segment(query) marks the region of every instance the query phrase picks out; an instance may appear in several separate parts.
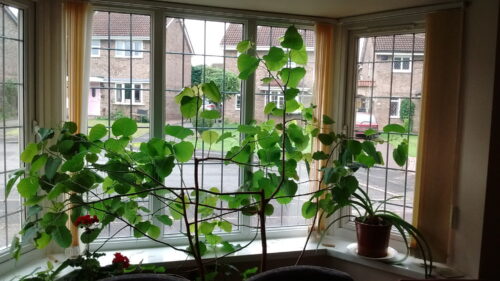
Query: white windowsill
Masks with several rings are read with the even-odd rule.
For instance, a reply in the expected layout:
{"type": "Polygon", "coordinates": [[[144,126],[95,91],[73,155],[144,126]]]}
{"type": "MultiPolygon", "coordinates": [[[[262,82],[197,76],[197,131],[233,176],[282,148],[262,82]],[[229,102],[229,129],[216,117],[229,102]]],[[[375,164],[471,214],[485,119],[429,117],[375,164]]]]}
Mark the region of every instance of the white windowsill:
{"type": "MultiPolygon", "coordinates": [[[[410,257],[401,264],[397,265],[384,263],[379,261],[365,259],[354,255],[347,250],[347,246],[353,242],[340,237],[327,237],[321,245],[317,247],[315,241],[308,244],[307,251],[310,255],[321,254],[352,263],[403,276],[410,278],[416,278],[423,279],[424,275],[420,260],[410,257]],[[319,252],[315,251],[319,248],[319,252]]],[[[136,264],[141,262],[144,264],[158,264],[182,262],[193,258],[170,248],[162,247],[160,248],[149,248],[119,251],[124,255],[130,258],[132,264],[136,264]]],[[[304,237],[294,238],[272,239],[268,240],[268,254],[278,254],[280,258],[296,258],[302,249],[305,241],[304,237]]],[[[3,275],[4,280],[10,280],[33,272],[36,268],[45,269],[47,261],[53,262],[56,266],[66,258],[63,254],[55,254],[33,262],[15,266],[13,270],[3,275]]],[[[260,240],[256,240],[246,248],[230,256],[233,260],[246,261],[258,258],[261,252],[261,247],[260,240]]],[[[104,251],[105,256],[100,258],[101,265],[105,265],[110,264],[113,258],[113,254],[119,250],[112,251],[104,251]]],[[[449,270],[444,264],[437,264],[438,268],[449,270]]],[[[212,253],[203,258],[210,258],[215,256],[212,253]]],[[[235,242],[245,245],[245,241],[235,242]]],[[[67,270],[62,273],[67,273],[72,270],[67,270]]]]}

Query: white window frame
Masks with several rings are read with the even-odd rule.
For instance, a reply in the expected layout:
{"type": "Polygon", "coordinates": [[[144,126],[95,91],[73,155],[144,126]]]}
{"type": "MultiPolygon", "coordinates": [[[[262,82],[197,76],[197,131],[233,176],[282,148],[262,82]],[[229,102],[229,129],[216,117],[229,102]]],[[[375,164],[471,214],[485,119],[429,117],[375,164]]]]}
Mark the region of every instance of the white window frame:
{"type": "MultiPolygon", "coordinates": [[[[19,124],[20,152],[30,142],[35,141],[35,137],[33,133],[35,116],[35,108],[42,109],[35,102],[35,79],[35,62],[37,59],[35,56],[35,4],[31,1],[21,0],[3,1],[3,5],[17,8],[23,11],[23,18],[20,31],[23,33],[23,47],[20,51],[19,56],[23,58],[22,65],[22,71],[19,75],[22,90],[19,91],[19,99],[23,99],[19,106],[19,119],[21,123],[19,124]]],[[[0,251],[0,273],[4,273],[17,267],[21,264],[41,259],[44,255],[44,251],[36,251],[32,241],[21,241],[21,255],[19,260],[14,260],[10,252],[10,244],[13,241],[6,241],[9,245],[6,249],[0,251]]],[[[23,205],[24,209],[20,214],[23,224],[25,221],[26,207],[23,205]]],[[[11,193],[10,197],[12,197],[14,192],[17,192],[15,186],[11,193]]],[[[6,180],[9,174],[5,174],[6,180]]],[[[1,235],[6,234],[2,232],[1,235]]]]}
{"type": "Polygon", "coordinates": [[[140,83],[116,83],[115,90],[115,97],[114,104],[118,104],[129,105],[131,104],[130,99],[126,99],[126,91],[129,89],[125,87],[127,86],[125,85],[129,84],[132,86],[130,87],[131,93],[132,105],[143,105],[144,103],[144,93],[142,84],[140,83]],[[137,90],[139,90],[140,96],[140,100],[139,102],[135,101],[135,94],[137,90]],[[121,97],[121,101],[117,101],[119,96],[121,97]]]}
{"type": "MultiPolygon", "coordinates": [[[[390,36],[395,34],[408,33],[425,33],[425,25],[421,23],[417,24],[411,21],[414,27],[410,30],[402,28],[395,24],[393,28],[383,27],[377,27],[378,21],[373,21],[373,28],[366,29],[366,22],[359,25],[356,23],[346,27],[349,33],[348,38],[343,45],[348,51],[348,57],[343,64],[347,73],[347,79],[343,79],[343,74],[337,74],[336,78],[339,83],[342,90],[339,94],[344,96],[347,100],[347,106],[340,104],[335,107],[333,116],[334,120],[344,120],[345,123],[337,122],[333,127],[340,131],[345,129],[342,124],[355,124],[355,118],[356,112],[355,103],[357,91],[358,64],[359,47],[356,40],[361,37],[382,36],[390,36]]],[[[333,236],[341,240],[345,240],[356,241],[356,231],[354,223],[348,219],[340,219],[341,216],[351,214],[350,208],[343,208],[340,213],[333,216],[332,219],[339,219],[333,226],[333,236]]],[[[385,52],[374,52],[375,57],[382,54],[392,56],[410,56],[410,64],[409,71],[395,71],[393,60],[391,68],[392,72],[402,72],[413,73],[411,53],[385,52]]],[[[399,251],[405,252],[404,239],[397,233],[391,232],[391,244],[399,251]]],[[[367,111],[373,114],[374,103],[367,100],[368,106],[367,111]]],[[[354,125],[348,127],[347,134],[354,135],[354,125]]],[[[412,57],[423,56],[423,53],[415,51],[412,57]]],[[[386,97],[390,104],[391,97],[386,97]]],[[[397,115],[399,119],[399,103],[397,115]]],[[[416,18],[423,19],[423,15],[416,18]]],[[[400,21],[405,22],[407,18],[400,21]]],[[[388,111],[386,116],[390,115],[388,111]]]]}
{"type": "Polygon", "coordinates": [[[115,40],[115,57],[118,58],[130,58],[130,54],[132,53],[132,58],[143,58],[144,43],[143,40],[132,40],[132,45],[130,48],[130,40],[115,40]]]}
{"type": "MultiPolygon", "coordinates": [[[[151,60],[150,76],[152,88],[149,97],[151,115],[150,132],[151,137],[164,138],[163,132],[164,120],[161,116],[165,112],[158,109],[165,108],[163,95],[166,90],[164,83],[153,83],[157,81],[163,81],[166,67],[163,63],[156,63],[155,58],[159,58],[161,53],[165,51],[164,41],[155,39],[164,36],[164,30],[156,27],[165,26],[165,17],[174,17],[190,19],[201,19],[230,22],[244,25],[243,38],[255,38],[258,25],[270,25],[274,20],[264,20],[250,15],[247,19],[257,19],[252,23],[238,17],[226,17],[222,18],[209,16],[203,13],[197,15],[195,11],[180,13],[169,11],[167,3],[157,3],[158,7],[146,7],[138,6],[132,10],[130,7],[106,6],[102,4],[93,6],[94,11],[140,14],[151,16],[152,38],[142,40],[151,42],[151,60]]],[[[256,93],[251,77],[248,81],[243,82],[240,107],[242,125],[254,119],[254,100],[256,93]]],[[[113,250],[139,246],[148,247],[158,246],[155,242],[144,239],[137,239],[129,236],[110,240],[101,250],[113,250]]],[[[267,238],[303,237],[308,234],[308,227],[304,225],[272,227],[267,230],[267,238]]],[[[241,227],[231,233],[220,234],[228,241],[240,241],[253,239],[255,233],[251,228],[241,227]]],[[[185,237],[181,234],[165,234],[163,228],[160,238],[167,239],[173,245],[185,245],[185,237]]],[[[119,38],[110,36],[101,40],[110,40],[115,42],[115,48],[111,48],[111,56],[116,57],[116,40],[126,41],[127,37],[119,38]]],[[[250,217],[240,216],[240,224],[245,225],[250,224],[250,217]]],[[[116,103],[113,91],[111,89],[111,105],[116,104],[130,105],[130,100],[126,103],[116,103]]],[[[149,207],[154,209],[161,203],[152,198],[149,202],[149,207]]],[[[280,22],[272,25],[278,27],[286,27],[293,23],[293,19],[288,23],[280,22]]],[[[305,28],[313,30],[313,21],[307,23],[303,23],[300,28],[305,28]]],[[[93,249],[97,248],[102,240],[90,245],[93,249]]],[[[125,84],[126,82],[111,81],[112,84],[125,84]]],[[[126,55],[124,50],[119,50],[118,55],[126,55]]],[[[130,58],[128,55],[123,58],[130,58]]]]}
{"type": "Polygon", "coordinates": [[[92,39],[91,44],[91,57],[100,57],[100,55],[101,41],[98,39],[92,39]]]}
{"type": "Polygon", "coordinates": [[[401,98],[399,98],[391,97],[389,100],[389,108],[390,118],[399,118],[400,116],[400,110],[401,102],[401,98]],[[396,108],[396,112],[395,114],[391,114],[391,107],[393,103],[397,104],[396,108]]]}
{"type": "Polygon", "coordinates": [[[394,54],[393,58],[392,67],[393,72],[410,73],[412,72],[412,55],[410,54],[394,54]],[[405,59],[407,59],[408,63],[408,68],[404,68],[405,59]],[[396,63],[399,63],[399,67],[396,67],[396,63]]]}

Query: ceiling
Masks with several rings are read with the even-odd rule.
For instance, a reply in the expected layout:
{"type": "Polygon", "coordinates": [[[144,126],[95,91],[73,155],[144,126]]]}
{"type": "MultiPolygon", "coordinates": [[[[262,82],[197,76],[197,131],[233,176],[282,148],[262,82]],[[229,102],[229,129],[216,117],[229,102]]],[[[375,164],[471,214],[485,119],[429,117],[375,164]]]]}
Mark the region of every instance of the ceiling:
{"type": "Polygon", "coordinates": [[[414,7],[443,3],[449,3],[451,0],[162,0],[160,1],[188,4],[228,8],[291,14],[336,18],[393,10],[414,7]]]}

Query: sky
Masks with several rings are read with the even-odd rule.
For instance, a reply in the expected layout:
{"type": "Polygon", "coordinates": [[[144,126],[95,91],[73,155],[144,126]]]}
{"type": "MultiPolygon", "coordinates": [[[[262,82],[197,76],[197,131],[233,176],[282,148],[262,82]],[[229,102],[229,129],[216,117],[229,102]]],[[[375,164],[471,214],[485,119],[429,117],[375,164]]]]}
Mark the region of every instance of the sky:
{"type": "MultiPolygon", "coordinates": [[[[188,33],[195,52],[197,54],[217,55],[222,56],[223,54],[223,49],[220,43],[224,35],[225,27],[223,22],[213,22],[207,21],[205,26],[205,22],[201,20],[186,20],[185,22],[188,33]],[[205,40],[206,37],[206,44],[204,44],[205,40]],[[206,29],[206,35],[204,34],[206,29]]],[[[207,56],[205,58],[205,64],[210,65],[223,62],[222,58],[207,56]]],[[[204,62],[203,56],[193,56],[191,61],[193,66],[198,65],[202,65],[204,62]]]]}

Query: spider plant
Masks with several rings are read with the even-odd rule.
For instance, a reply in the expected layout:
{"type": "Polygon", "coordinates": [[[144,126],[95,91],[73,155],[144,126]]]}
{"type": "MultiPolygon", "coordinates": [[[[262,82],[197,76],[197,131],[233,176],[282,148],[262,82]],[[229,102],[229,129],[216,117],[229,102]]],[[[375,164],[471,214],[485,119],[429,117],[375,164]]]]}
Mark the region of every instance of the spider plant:
{"type": "MultiPolygon", "coordinates": [[[[432,266],[432,255],[430,247],[419,230],[395,213],[384,207],[388,201],[401,197],[397,196],[380,201],[373,200],[358,182],[355,174],[361,168],[372,168],[375,164],[384,165],[382,154],[376,150],[376,144],[384,142],[374,135],[378,133],[373,130],[366,130],[364,139],[354,139],[342,134],[330,133],[325,136],[319,136],[319,140],[329,149],[329,153],[324,153],[323,159],[327,160],[328,164],[322,168],[323,174],[321,181],[326,187],[322,193],[317,193],[311,198],[310,203],[317,197],[317,207],[323,210],[323,215],[329,217],[343,209],[350,208],[356,212],[338,217],[330,222],[327,229],[340,219],[353,218],[357,222],[372,225],[380,225],[393,226],[402,237],[406,248],[406,254],[400,262],[408,257],[411,243],[410,238],[414,240],[416,245],[421,253],[424,263],[425,275],[430,277],[432,266]]],[[[394,149],[392,155],[396,164],[402,167],[406,165],[408,154],[408,145],[407,140],[403,139],[394,149]]],[[[400,125],[390,124],[383,128],[384,133],[390,133],[395,134],[404,133],[406,129],[400,125]]]]}

